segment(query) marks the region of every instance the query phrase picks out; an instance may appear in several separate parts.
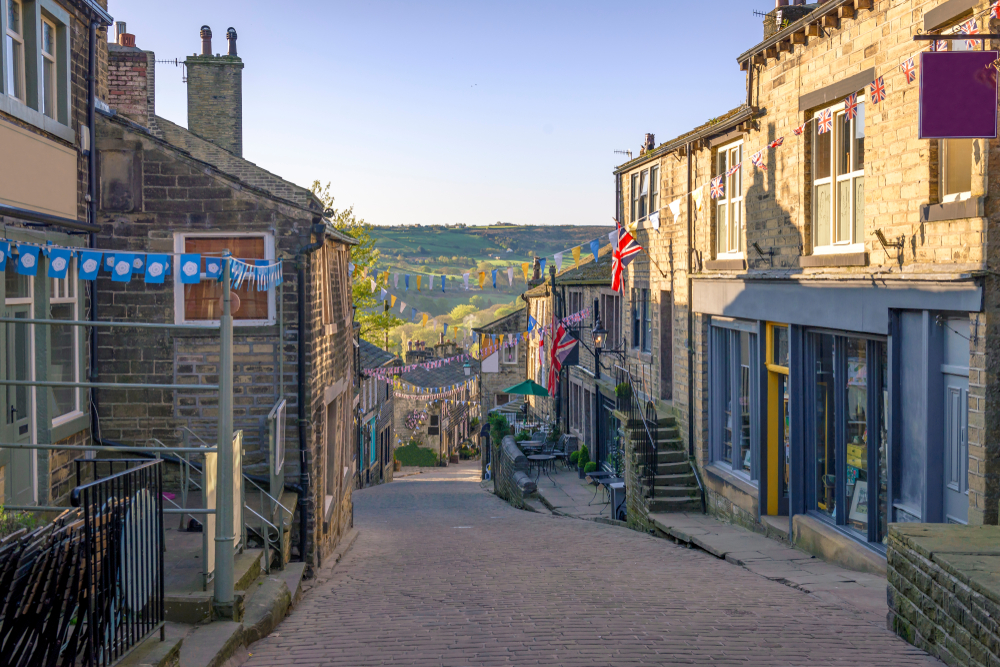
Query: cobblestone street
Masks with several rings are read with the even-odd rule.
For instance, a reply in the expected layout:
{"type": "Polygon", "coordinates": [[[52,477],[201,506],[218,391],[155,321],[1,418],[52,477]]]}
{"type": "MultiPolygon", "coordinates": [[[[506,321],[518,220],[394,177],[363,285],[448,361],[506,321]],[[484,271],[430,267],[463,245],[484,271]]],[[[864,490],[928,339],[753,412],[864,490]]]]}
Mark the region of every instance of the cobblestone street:
{"type": "Polygon", "coordinates": [[[479,488],[477,463],[417,475],[355,493],[355,523],[360,535],[343,560],[314,588],[271,636],[252,647],[248,666],[323,665],[675,665],[926,665],[941,664],[855,612],[767,579],[701,551],[688,549],[625,528],[516,510],[479,488]]]}

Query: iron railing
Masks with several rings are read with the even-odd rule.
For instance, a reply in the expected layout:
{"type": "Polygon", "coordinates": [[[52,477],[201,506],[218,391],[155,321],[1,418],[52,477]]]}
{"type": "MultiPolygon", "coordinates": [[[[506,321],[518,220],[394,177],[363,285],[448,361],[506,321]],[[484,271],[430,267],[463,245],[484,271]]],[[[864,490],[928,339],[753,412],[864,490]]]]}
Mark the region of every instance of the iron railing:
{"type": "Polygon", "coordinates": [[[158,629],[164,635],[164,538],[162,496],[162,460],[82,459],[76,462],[77,476],[88,475],[96,481],[75,487],[70,502],[82,512],[84,531],[82,542],[84,594],[80,614],[85,620],[84,638],[86,645],[81,664],[87,667],[106,667],[117,662],[158,629]]]}
{"type": "Polygon", "coordinates": [[[618,386],[627,385],[629,389],[626,395],[617,395],[618,409],[626,415],[626,428],[633,443],[645,492],[650,493],[654,486],[657,471],[658,455],[657,439],[653,434],[657,427],[653,418],[652,429],[641,407],[640,396],[646,395],[641,380],[636,380],[627,366],[616,365],[616,378],[618,386]]]}

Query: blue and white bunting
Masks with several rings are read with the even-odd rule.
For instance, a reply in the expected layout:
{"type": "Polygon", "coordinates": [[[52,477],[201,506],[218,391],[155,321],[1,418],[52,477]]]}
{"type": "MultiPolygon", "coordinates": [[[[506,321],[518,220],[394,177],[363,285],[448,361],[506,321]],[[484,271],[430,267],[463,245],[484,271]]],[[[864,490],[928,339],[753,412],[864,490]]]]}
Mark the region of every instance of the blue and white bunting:
{"type": "Polygon", "coordinates": [[[196,284],[200,282],[201,278],[201,254],[191,253],[193,254],[181,254],[178,261],[178,273],[182,284],[196,284]]]}
{"type": "Polygon", "coordinates": [[[147,255],[146,262],[144,279],[146,283],[155,284],[163,283],[169,264],[169,255],[147,255]]]}
{"type": "Polygon", "coordinates": [[[50,278],[64,279],[66,278],[72,254],[71,250],[67,248],[52,248],[49,252],[49,267],[48,274],[50,278]]]}
{"type": "Polygon", "coordinates": [[[36,246],[31,246],[22,244],[18,246],[19,257],[17,264],[17,273],[21,275],[33,276],[37,275],[37,268],[40,248],[36,246]]]}
{"type": "Polygon", "coordinates": [[[112,280],[116,282],[129,282],[133,271],[133,261],[134,257],[132,253],[116,253],[114,257],[114,265],[112,273],[112,280]]]}

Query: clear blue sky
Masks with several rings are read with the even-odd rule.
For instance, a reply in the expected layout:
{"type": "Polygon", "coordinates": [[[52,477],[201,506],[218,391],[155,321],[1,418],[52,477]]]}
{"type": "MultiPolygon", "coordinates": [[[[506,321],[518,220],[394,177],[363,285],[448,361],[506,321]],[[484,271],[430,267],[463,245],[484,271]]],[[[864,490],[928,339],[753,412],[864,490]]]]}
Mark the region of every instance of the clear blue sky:
{"type": "MultiPolygon", "coordinates": [[[[181,58],[200,50],[199,28],[204,23],[213,27],[215,52],[224,52],[226,27],[236,27],[244,70],[244,154],[249,160],[300,185],[330,181],[340,207],[353,205],[357,214],[374,224],[492,223],[499,220],[519,224],[609,224],[614,211],[613,167],[624,160],[614,149],[637,150],[645,132],[655,133],[658,144],[738,105],[745,99],[744,77],[734,57],[762,39],[762,20],[751,12],[773,8],[773,2],[650,0],[611,1],[481,0],[422,1],[258,0],[110,0],[110,12],[137,36],[137,47],[155,51],[157,59],[181,58]]],[[[157,112],[162,116],[186,125],[186,93],[179,67],[157,65],[157,112]]]]}

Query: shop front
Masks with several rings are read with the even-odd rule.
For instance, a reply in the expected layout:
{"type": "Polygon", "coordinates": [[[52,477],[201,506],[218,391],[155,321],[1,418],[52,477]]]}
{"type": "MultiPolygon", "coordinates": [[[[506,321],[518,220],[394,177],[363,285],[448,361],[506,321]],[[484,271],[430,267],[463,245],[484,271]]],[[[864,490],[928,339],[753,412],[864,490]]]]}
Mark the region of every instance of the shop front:
{"type": "Polygon", "coordinates": [[[884,554],[888,523],[908,521],[965,523],[968,519],[968,442],[970,343],[981,301],[981,290],[971,282],[951,289],[797,288],[798,293],[788,291],[788,285],[776,285],[776,290],[735,288],[732,281],[695,282],[694,304],[707,317],[708,337],[703,359],[708,375],[706,470],[709,478],[735,489],[722,491],[729,500],[747,498],[741,509],[761,517],[788,517],[788,535],[794,534],[792,516],[807,515],[852,541],[884,554]],[[862,324],[857,329],[834,326],[837,322],[862,324]]]}

